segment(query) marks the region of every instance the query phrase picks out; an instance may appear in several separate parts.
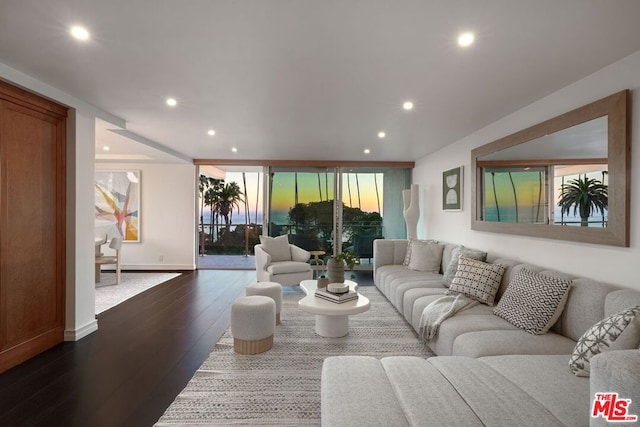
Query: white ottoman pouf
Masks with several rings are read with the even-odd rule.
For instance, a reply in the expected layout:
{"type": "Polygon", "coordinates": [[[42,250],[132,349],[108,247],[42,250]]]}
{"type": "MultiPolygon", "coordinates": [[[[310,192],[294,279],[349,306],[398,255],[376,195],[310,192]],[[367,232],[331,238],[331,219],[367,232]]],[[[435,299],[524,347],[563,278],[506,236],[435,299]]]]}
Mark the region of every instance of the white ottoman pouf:
{"type": "Polygon", "coordinates": [[[273,337],[275,330],[275,315],[276,305],[272,298],[265,296],[246,296],[240,298],[233,303],[231,309],[231,332],[234,338],[234,349],[237,353],[246,354],[256,354],[264,352],[270,349],[273,345],[273,337]]]}
{"type": "Polygon", "coordinates": [[[247,286],[246,291],[246,296],[256,295],[260,295],[269,297],[273,299],[276,305],[276,325],[280,325],[280,317],[282,302],[282,287],[279,283],[273,282],[256,282],[258,283],[253,283],[247,286]]]}

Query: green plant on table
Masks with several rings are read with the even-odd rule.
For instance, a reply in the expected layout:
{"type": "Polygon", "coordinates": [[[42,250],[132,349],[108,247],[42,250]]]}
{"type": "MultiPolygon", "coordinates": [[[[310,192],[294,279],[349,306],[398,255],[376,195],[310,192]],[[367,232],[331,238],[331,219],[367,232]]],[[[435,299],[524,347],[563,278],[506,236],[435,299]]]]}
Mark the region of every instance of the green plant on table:
{"type": "Polygon", "coordinates": [[[344,251],[332,257],[334,259],[337,261],[343,261],[349,269],[353,269],[358,262],[359,260],[355,254],[349,251],[344,251]]]}

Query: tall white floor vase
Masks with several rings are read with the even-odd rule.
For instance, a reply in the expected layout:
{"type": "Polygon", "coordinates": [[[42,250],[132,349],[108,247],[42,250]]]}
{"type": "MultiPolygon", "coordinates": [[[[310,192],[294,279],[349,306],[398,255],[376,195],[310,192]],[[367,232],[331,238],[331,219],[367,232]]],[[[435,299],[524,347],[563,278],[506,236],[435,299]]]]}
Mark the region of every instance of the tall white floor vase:
{"type": "Polygon", "coordinates": [[[419,188],[418,184],[412,184],[410,190],[403,190],[403,198],[404,212],[403,210],[407,231],[407,239],[417,239],[417,225],[420,213],[419,210],[419,188]]]}

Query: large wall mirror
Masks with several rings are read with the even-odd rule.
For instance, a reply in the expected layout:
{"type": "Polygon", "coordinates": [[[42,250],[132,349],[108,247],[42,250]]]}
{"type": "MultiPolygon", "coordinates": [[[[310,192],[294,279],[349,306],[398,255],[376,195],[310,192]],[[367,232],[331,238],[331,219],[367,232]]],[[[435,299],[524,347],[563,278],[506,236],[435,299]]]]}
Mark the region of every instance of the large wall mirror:
{"type": "Polygon", "coordinates": [[[478,230],[619,246],[629,246],[630,120],[630,93],[625,90],[473,150],[471,154],[472,180],[472,230],[478,230]]]}

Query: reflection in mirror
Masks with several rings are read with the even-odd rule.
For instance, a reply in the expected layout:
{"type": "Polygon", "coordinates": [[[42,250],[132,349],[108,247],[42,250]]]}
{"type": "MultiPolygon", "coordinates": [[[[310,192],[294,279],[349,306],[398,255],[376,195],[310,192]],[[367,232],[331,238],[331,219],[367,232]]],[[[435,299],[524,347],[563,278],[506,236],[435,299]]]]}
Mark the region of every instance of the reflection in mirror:
{"type": "Polygon", "coordinates": [[[475,216],[472,220],[472,229],[626,246],[628,242],[628,188],[629,174],[628,91],[623,91],[472,151],[472,163],[476,171],[473,188],[476,192],[473,199],[475,216]]]}
{"type": "Polygon", "coordinates": [[[484,192],[482,217],[483,221],[522,223],[548,223],[548,184],[546,167],[519,167],[484,167],[482,175],[484,192]]]}

